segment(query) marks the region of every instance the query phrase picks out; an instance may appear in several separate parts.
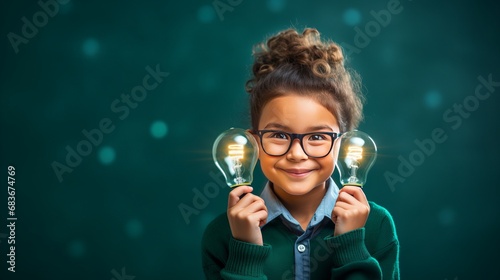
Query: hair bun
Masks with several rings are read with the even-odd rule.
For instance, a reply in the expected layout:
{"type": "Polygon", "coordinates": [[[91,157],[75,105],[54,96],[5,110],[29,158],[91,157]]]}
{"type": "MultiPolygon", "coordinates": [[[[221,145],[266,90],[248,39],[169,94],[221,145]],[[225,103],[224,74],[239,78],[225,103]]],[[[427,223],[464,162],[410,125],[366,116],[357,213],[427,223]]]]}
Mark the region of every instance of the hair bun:
{"type": "Polygon", "coordinates": [[[255,63],[253,69],[253,73],[256,79],[272,71],[279,66],[286,64],[295,64],[302,65],[308,68],[318,77],[327,78],[331,76],[336,72],[331,70],[343,65],[343,55],[340,47],[335,42],[321,42],[320,34],[315,28],[306,28],[301,35],[295,29],[289,29],[284,31],[269,39],[267,44],[260,44],[254,49],[255,63]]]}

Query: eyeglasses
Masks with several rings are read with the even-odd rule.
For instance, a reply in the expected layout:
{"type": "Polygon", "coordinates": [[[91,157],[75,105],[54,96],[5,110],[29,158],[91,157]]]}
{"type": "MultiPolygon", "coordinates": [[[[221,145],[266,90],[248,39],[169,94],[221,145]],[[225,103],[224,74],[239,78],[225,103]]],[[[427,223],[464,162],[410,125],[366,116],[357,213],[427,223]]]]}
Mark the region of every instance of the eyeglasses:
{"type": "Polygon", "coordinates": [[[306,155],[313,158],[321,158],[327,156],[330,152],[333,146],[334,140],[340,136],[340,133],[330,132],[314,132],[302,134],[289,133],[277,130],[258,130],[257,133],[259,135],[262,147],[265,153],[271,156],[281,156],[286,154],[290,149],[294,139],[298,139],[303,150],[306,155]]]}

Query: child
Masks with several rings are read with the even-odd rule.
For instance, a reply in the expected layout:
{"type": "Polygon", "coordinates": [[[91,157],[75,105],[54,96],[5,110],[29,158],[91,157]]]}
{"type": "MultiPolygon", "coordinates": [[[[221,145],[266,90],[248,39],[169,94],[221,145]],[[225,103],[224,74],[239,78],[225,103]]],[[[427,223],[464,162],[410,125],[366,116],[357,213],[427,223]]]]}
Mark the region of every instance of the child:
{"type": "Polygon", "coordinates": [[[259,197],[252,193],[253,188],[249,186],[236,187],[229,193],[227,212],[218,217],[207,226],[202,243],[202,259],[204,272],[207,279],[399,279],[399,245],[393,220],[388,211],[375,203],[368,201],[361,187],[345,186],[340,190],[331,178],[337,158],[339,134],[356,128],[362,118],[362,98],[354,76],[344,66],[343,55],[339,46],[332,42],[323,42],[317,30],[305,29],[301,35],[292,29],[288,29],[271,38],[254,53],[253,77],[246,83],[250,98],[252,132],[260,147],[259,159],[262,171],[269,181],[259,197]]]}

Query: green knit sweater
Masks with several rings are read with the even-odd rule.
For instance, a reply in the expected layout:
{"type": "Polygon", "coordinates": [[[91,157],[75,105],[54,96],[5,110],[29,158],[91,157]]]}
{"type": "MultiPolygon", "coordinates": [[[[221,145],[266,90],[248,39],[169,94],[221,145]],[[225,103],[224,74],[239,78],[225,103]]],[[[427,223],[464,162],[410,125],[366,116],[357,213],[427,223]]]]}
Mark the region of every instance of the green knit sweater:
{"type": "MultiPolygon", "coordinates": [[[[310,265],[311,269],[310,279],[399,279],[399,245],[393,220],[389,212],[384,208],[370,201],[371,210],[364,228],[359,229],[334,237],[334,223],[328,220],[311,241],[310,265]]],[[[206,279],[294,279],[294,244],[297,237],[282,223],[281,219],[274,219],[262,229],[264,244],[263,246],[243,242],[232,238],[226,212],[212,221],[207,227],[204,233],[202,243],[202,262],[206,279]]]]}

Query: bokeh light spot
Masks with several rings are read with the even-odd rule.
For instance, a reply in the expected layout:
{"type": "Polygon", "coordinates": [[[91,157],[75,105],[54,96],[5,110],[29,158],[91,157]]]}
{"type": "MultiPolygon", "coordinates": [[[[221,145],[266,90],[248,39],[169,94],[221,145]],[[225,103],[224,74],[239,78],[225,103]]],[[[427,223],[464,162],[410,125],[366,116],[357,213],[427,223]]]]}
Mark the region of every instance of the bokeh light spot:
{"type": "Polygon", "coordinates": [[[215,12],[214,8],[210,5],[203,5],[198,9],[197,16],[198,20],[202,23],[209,23],[213,21],[214,21],[216,15],[215,12]]]}
{"type": "Polygon", "coordinates": [[[85,247],[84,243],[80,240],[74,240],[69,243],[68,248],[69,255],[75,258],[77,258],[82,257],[85,253],[85,247]]]}
{"type": "Polygon", "coordinates": [[[99,43],[96,39],[92,38],[89,38],[84,41],[82,48],[84,54],[90,57],[96,55],[98,52],[100,48],[100,44],[99,43]]]}
{"type": "Polygon", "coordinates": [[[73,1],[68,1],[67,3],[59,5],[59,12],[62,14],[67,14],[73,10],[73,1]]]}
{"type": "Polygon", "coordinates": [[[218,76],[213,72],[215,71],[209,71],[211,72],[206,72],[200,75],[198,82],[199,85],[201,90],[205,93],[214,91],[219,83],[219,81],[218,76]]]}
{"type": "Polygon", "coordinates": [[[440,106],[442,102],[442,95],[439,91],[435,90],[430,90],[425,94],[424,99],[425,104],[428,108],[432,108],[432,109],[436,108],[440,106]]]}
{"type": "Polygon", "coordinates": [[[344,23],[350,26],[354,26],[360,23],[361,21],[361,14],[358,9],[350,8],[346,10],[345,9],[343,16],[344,23]]]}
{"type": "Polygon", "coordinates": [[[452,225],[455,221],[455,211],[449,208],[444,208],[446,209],[443,209],[439,212],[438,217],[439,223],[444,226],[448,226],[452,225]]]}
{"type": "Polygon", "coordinates": [[[99,160],[103,165],[108,165],[112,163],[115,160],[116,154],[115,150],[112,147],[106,146],[100,149],[98,154],[99,160]]]}
{"type": "Polygon", "coordinates": [[[158,120],[158,121],[153,122],[150,128],[151,135],[155,138],[162,138],[166,136],[168,132],[168,127],[166,123],[162,121],[158,120]]]}
{"type": "Polygon", "coordinates": [[[132,219],[128,221],[125,228],[127,235],[131,238],[135,238],[140,237],[143,233],[143,226],[141,222],[139,220],[135,219],[132,219]]]}
{"type": "Polygon", "coordinates": [[[267,6],[270,11],[275,12],[280,12],[284,10],[286,3],[286,1],[284,0],[268,0],[267,2],[267,6]]]}

